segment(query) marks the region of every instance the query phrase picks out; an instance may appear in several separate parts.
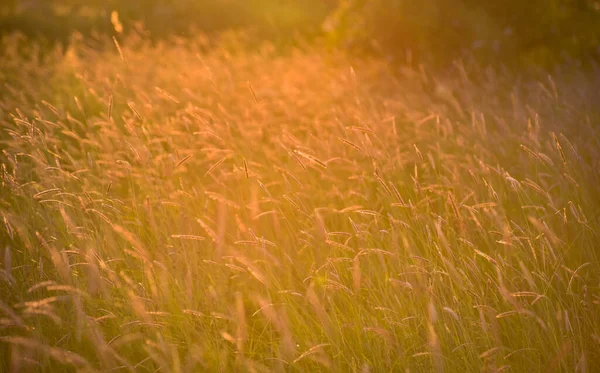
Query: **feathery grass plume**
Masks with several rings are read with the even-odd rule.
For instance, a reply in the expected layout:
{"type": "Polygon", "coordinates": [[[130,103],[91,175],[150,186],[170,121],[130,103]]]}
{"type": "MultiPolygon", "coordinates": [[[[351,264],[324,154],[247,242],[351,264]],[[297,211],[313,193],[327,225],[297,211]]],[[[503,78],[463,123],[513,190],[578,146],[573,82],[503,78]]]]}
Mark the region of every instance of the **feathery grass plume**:
{"type": "Polygon", "coordinates": [[[226,156],[220,159],[215,163],[205,172],[204,177],[205,177],[208,175],[218,167],[226,160],[230,157],[228,156],[226,156]]]}
{"type": "Polygon", "coordinates": [[[190,154],[188,155],[183,158],[178,162],[177,163],[175,166],[175,168],[177,168],[190,159],[193,155],[194,154],[190,154]]]}
{"type": "Polygon", "coordinates": [[[251,92],[256,103],[260,102],[259,101],[255,91],[250,81],[248,81],[248,87],[251,92]]]}
{"type": "Polygon", "coordinates": [[[111,18],[111,23],[114,29],[117,34],[121,34],[123,31],[123,26],[120,21],[118,12],[114,10],[111,13],[110,20],[111,18]]]}

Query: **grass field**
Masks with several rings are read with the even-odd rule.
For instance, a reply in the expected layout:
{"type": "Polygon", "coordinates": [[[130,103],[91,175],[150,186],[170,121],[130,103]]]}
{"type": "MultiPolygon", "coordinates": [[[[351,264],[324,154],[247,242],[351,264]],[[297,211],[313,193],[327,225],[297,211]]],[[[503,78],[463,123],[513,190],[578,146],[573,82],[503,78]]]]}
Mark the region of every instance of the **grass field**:
{"type": "Polygon", "coordinates": [[[126,371],[154,372],[600,372],[600,147],[599,70],[585,73],[570,68],[534,79],[483,69],[467,72],[459,67],[442,76],[387,65],[384,61],[349,58],[341,52],[306,49],[279,54],[268,46],[248,52],[233,39],[209,52],[201,39],[148,46],[133,42],[99,51],[80,45],[42,61],[17,57],[15,40],[6,42],[0,65],[0,220],[0,372],[126,371]]]}

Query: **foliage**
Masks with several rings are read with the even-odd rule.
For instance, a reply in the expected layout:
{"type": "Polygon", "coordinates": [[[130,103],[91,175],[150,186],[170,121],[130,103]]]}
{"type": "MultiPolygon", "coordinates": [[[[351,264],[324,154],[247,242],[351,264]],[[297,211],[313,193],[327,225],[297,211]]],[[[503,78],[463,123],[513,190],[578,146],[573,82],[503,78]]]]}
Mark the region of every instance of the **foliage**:
{"type": "Polygon", "coordinates": [[[592,0],[536,0],[530,1],[510,0],[506,1],[436,0],[421,2],[406,0],[347,0],[341,2],[325,24],[332,40],[344,42],[363,48],[374,49],[384,55],[391,55],[405,59],[410,57],[435,64],[445,64],[457,58],[475,55],[479,59],[487,62],[501,58],[503,62],[531,62],[537,64],[550,64],[564,59],[565,55],[581,59],[598,56],[600,45],[600,2],[592,0]]]}
{"type": "Polygon", "coordinates": [[[98,0],[83,1],[79,0],[11,0],[0,5],[0,35],[19,31],[29,36],[66,46],[75,30],[87,36],[108,35],[121,35],[121,30],[116,30],[112,17],[116,14],[125,34],[144,29],[145,35],[156,41],[173,36],[192,36],[198,31],[211,34],[230,29],[252,31],[258,40],[267,39],[282,45],[295,44],[299,38],[313,40],[324,35],[334,47],[348,47],[362,54],[375,53],[405,63],[426,63],[431,66],[445,68],[458,59],[473,59],[485,63],[501,63],[518,67],[535,65],[550,66],[570,58],[587,62],[598,59],[600,49],[600,2],[596,0],[508,0],[504,1],[448,0],[433,0],[418,2],[410,0],[193,0],[142,0],[138,1],[98,0]]]}
{"type": "Polygon", "coordinates": [[[333,0],[284,1],[268,0],[178,0],[174,1],[156,0],[123,1],[115,0],[94,0],[84,1],[76,0],[22,1],[14,0],[0,8],[0,35],[18,31],[28,36],[60,43],[64,45],[68,44],[71,34],[78,32],[88,36],[121,34],[115,30],[112,17],[114,11],[126,34],[143,28],[147,34],[155,40],[164,39],[172,35],[183,36],[190,36],[199,31],[209,34],[231,29],[242,29],[253,32],[261,39],[267,38],[273,41],[289,42],[297,36],[310,37],[319,32],[319,26],[327,14],[334,6],[333,0]]]}

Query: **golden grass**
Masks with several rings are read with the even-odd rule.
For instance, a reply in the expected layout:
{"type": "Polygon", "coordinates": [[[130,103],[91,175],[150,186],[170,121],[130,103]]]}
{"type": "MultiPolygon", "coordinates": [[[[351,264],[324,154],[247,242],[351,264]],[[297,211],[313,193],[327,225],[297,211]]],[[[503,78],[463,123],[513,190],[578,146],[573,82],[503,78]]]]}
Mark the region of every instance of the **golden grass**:
{"type": "Polygon", "coordinates": [[[544,79],[519,81],[489,69],[466,74],[460,67],[447,77],[429,77],[423,71],[395,70],[379,60],[353,60],[340,52],[308,51],[277,54],[268,45],[254,53],[240,47],[206,50],[201,39],[153,46],[124,44],[100,52],[82,46],[44,62],[19,59],[8,45],[3,50],[14,57],[0,62],[1,101],[0,212],[2,216],[0,290],[0,371],[134,371],[191,372],[200,371],[471,372],[595,371],[600,368],[600,265],[597,250],[600,219],[599,114],[593,94],[600,89],[599,75],[566,70],[544,79]],[[425,87],[433,78],[437,87],[430,96],[425,87]]]}

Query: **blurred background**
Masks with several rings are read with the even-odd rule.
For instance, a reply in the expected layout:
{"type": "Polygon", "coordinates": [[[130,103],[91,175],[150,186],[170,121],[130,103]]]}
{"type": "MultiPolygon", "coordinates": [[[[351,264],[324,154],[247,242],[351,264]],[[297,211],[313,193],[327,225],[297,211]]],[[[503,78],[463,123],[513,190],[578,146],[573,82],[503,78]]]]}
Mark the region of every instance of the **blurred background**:
{"type": "Polygon", "coordinates": [[[243,30],[257,40],[268,40],[279,46],[293,45],[302,42],[324,43],[329,46],[344,48],[363,55],[379,55],[394,61],[443,66],[458,58],[473,58],[484,63],[501,61],[505,65],[538,65],[547,66],[572,60],[588,63],[598,60],[600,53],[600,1],[595,0],[384,0],[71,0],[2,0],[0,7],[0,36],[17,32],[41,42],[66,48],[73,32],[89,37],[114,36],[125,37],[130,33],[142,30],[154,41],[176,36],[185,37],[201,31],[209,35],[232,29],[243,30]]]}

